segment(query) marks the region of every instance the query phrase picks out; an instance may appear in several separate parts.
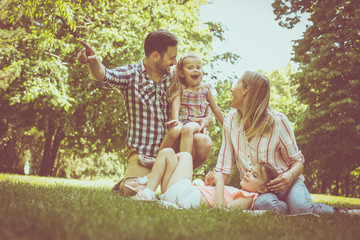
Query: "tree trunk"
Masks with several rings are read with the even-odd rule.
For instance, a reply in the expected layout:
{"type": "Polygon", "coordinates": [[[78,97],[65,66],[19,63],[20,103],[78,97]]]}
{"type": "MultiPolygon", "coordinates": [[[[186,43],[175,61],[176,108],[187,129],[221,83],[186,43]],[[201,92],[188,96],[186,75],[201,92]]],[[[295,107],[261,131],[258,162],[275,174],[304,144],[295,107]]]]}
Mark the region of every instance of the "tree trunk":
{"type": "Polygon", "coordinates": [[[54,122],[50,120],[48,124],[48,130],[46,139],[44,147],[43,158],[41,164],[39,176],[52,176],[52,169],[53,169],[56,157],[61,141],[65,138],[65,134],[64,133],[59,127],[56,131],[56,128],[54,122]]]}
{"type": "Polygon", "coordinates": [[[339,181],[337,177],[335,180],[335,186],[332,192],[332,196],[333,195],[339,196],[339,181]]]}
{"type": "Polygon", "coordinates": [[[325,194],[327,189],[327,181],[323,179],[321,183],[321,194],[325,194]]]}
{"type": "Polygon", "coordinates": [[[50,160],[52,145],[53,137],[55,132],[55,128],[54,123],[50,120],[49,119],[48,126],[47,135],[44,147],[43,157],[41,163],[39,176],[47,176],[49,172],[50,160]]]}
{"type": "Polygon", "coordinates": [[[348,171],[348,174],[345,174],[345,196],[348,197],[349,195],[349,186],[350,180],[351,174],[350,176],[350,171],[348,171]]]}
{"type": "Polygon", "coordinates": [[[58,150],[60,146],[61,141],[65,138],[65,134],[64,133],[61,129],[57,129],[56,135],[55,135],[53,143],[52,148],[50,159],[49,172],[51,176],[55,176],[55,173],[52,171],[54,167],[55,161],[57,154],[58,150]]]}

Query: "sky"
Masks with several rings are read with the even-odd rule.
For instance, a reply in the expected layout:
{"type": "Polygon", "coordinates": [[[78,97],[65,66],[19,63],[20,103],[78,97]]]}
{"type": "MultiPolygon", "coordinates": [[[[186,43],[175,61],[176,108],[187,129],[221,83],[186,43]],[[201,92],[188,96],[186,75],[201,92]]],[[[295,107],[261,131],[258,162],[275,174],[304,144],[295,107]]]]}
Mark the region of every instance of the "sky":
{"type": "Polygon", "coordinates": [[[226,71],[233,71],[237,76],[241,76],[243,72],[248,70],[253,71],[262,70],[266,72],[285,67],[290,62],[292,50],[293,40],[301,39],[307,23],[305,16],[301,22],[296,25],[294,29],[281,28],[276,21],[271,4],[274,0],[213,0],[213,4],[204,6],[200,9],[200,17],[204,22],[208,21],[219,22],[226,26],[229,30],[224,33],[225,41],[221,42],[217,40],[213,43],[214,53],[218,54],[226,52],[230,52],[238,54],[241,58],[236,66],[226,65],[220,66],[226,71]]]}

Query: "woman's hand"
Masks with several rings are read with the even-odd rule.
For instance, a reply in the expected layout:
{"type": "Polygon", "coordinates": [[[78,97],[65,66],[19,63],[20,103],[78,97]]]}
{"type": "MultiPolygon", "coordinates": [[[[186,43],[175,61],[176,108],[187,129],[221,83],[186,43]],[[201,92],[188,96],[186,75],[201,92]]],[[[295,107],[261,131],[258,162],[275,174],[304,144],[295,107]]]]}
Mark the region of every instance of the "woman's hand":
{"type": "Polygon", "coordinates": [[[295,161],[291,166],[289,170],[285,172],[280,174],[279,176],[272,180],[267,184],[268,188],[273,192],[277,193],[281,192],[290,188],[293,183],[299,176],[303,170],[304,165],[303,164],[303,163],[299,161],[295,161]]]}
{"type": "Polygon", "coordinates": [[[277,177],[269,182],[267,186],[272,192],[277,193],[281,192],[288,189],[292,184],[297,177],[298,176],[293,177],[295,176],[290,172],[288,171],[281,174],[277,177]]]}

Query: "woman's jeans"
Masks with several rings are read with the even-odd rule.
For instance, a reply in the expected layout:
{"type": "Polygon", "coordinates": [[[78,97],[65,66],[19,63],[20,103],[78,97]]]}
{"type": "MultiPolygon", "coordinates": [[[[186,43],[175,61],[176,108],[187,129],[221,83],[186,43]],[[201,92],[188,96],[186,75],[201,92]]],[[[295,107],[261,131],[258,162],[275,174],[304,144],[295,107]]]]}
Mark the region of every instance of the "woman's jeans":
{"type": "Polygon", "coordinates": [[[302,180],[298,178],[289,189],[286,190],[277,194],[270,193],[266,193],[258,196],[254,204],[254,210],[271,210],[278,213],[287,214],[312,213],[318,215],[325,214],[333,214],[335,211],[333,207],[323,204],[317,203],[313,203],[309,192],[307,188],[302,180]]]}

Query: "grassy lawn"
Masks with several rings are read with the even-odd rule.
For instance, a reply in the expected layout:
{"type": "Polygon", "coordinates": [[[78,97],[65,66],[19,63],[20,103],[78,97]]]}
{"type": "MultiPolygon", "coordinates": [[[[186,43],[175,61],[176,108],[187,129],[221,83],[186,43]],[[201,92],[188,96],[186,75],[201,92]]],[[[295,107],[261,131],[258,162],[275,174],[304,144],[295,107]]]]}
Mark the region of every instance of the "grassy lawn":
{"type": "MultiPolygon", "coordinates": [[[[360,217],[354,217],[343,215],[315,217],[311,216],[282,216],[270,212],[260,216],[255,216],[246,212],[204,208],[200,209],[180,210],[173,208],[166,208],[156,203],[140,203],[111,192],[113,183],[93,181],[66,180],[62,179],[0,174],[0,239],[32,239],[36,240],[47,239],[156,239],[262,239],[304,239],[308,240],[317,239],[359,239],[360,233],[360,217]]],[[[348,207],[360,208],[360,199],[318,195],[313,195],[314,201],[337,206],[344,204],[348,207]]]]}

